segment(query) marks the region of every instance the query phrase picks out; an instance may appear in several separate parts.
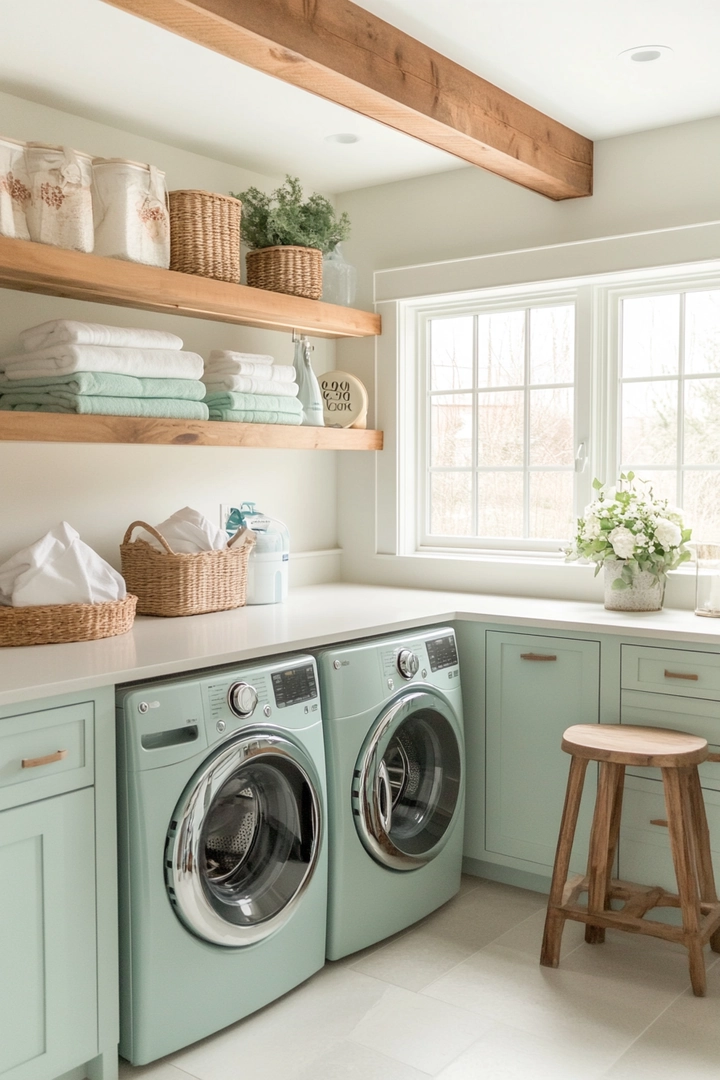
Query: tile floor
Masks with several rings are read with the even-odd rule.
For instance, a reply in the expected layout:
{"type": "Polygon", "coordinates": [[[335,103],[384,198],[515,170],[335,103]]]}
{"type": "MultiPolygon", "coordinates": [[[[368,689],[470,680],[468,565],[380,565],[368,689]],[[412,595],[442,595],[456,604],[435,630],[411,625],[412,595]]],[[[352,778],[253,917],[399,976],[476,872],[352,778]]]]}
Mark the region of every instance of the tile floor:
{"type": "Polygon", "coordinates": [[[382,1080],[636,1080],[717,1080],[720,1075],[720,957],[708,952],[708,995],[696,1000],[689,989],[685,952],[679,946],[608,931],[605,946],[585,946],[581,925],[566,923],[561,966],[556,971],[539,967],[538,960],[544,917],[544,897],[523,890],[466,876],[460,894],[444,908],[393,939],[326,967],[308,982],[256,1014],[219,1033],[149,1066],[135,1068],[121,1061],[120,1080],[382,1080]]]}

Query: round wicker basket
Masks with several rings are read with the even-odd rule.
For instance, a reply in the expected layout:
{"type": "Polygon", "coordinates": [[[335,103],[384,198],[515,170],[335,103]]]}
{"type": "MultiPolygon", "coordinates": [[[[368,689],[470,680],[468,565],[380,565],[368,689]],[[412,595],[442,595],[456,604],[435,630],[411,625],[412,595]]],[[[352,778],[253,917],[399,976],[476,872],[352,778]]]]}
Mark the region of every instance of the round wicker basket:
{"type": "Polygon", "coordinates": [[[246,256],[248,286],[318,300],[322,294],[322,253],[319,249],[288,245],[263,248],[248,252],[246,256]]]}
{"type": "Polygon", "coordinates": [[[240,232],[241,202],[233,197],[191,189],[169,191],[170,238],[171,244],[170,269],[233,283],[240,283],[240,232]]]}
{"type": "Polygon", "coordinates": [[[128,586],[138,598],[138,614],[166,617],[186,616],[243,607],[246,601],[247,569],[249,555],[255,542],[255,534],[247,529],[239,530],[224,549],[190,554],[174,552],[163,536],[152,526],[142,521],[136,521],[129,526],[120,547],[122,573],[128,586]],[[163,551],[142,539],[130,540],[135,527],[141,527],[154,536],[162,546],[163,551]]]}
{"type": "Polygon", "coordinates": [[[20,607],[0,607],[0,647],[20,646],[88,641],[120,635],[129,631],[133,624],[138,597],[129,594],[124,599],[91,604],[62,604],[20,607]]]}

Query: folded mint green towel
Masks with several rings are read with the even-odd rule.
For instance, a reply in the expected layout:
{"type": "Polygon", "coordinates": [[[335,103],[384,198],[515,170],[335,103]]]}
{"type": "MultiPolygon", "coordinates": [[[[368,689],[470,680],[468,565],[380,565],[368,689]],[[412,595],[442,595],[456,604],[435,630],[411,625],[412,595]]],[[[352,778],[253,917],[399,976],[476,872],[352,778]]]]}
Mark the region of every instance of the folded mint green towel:
{"type": "Polygon", "coordinates": [[[67,394],[116,397],[178,399],[200,401],[204,398],[206,391],[205,385],[198,380],[177,378],[170,379],[137,377],[105,372],[75,372],[70,374],[18,380],[5,380],[0,385],[0,392],[39,391],[43,393],[63,393],[67,394]]]}
{"type": "Polygon", "coordinates": [[[212,407],[210,411],[210,420],[224,421],[242,423],[273,424],[292,425],[296,426],[301,424],[303,415],[293,412],[285,412],[278,410],[235,410],[212,407]]]}
{"type": "Polygon", "coordinates": [[[161,418],[208,420],[209,414],[207,406],[201,401],[153,398],[140,399],[136,398],[82,395],[45,395],[38,393],[33,395],[25,394],[0,394],[0,411],[35,411],[55,413],[68,413],[161,418]],[[26,397],[30,400],[14,400],[26,397]]]}
{"type": "MultiPolygon", "coordinates": [[[[205,403],[209,406],[212,415],[213,410],[226,410],[246,412],[278,413],[295,416],[302,418],[303,410],[302,404],[294,397],[265,394],[256,394],[236,392],[217,392],[205,395],[205,403]]],[[[279,422],[277,421],[255,421],[259,422],[279,422]]]]}

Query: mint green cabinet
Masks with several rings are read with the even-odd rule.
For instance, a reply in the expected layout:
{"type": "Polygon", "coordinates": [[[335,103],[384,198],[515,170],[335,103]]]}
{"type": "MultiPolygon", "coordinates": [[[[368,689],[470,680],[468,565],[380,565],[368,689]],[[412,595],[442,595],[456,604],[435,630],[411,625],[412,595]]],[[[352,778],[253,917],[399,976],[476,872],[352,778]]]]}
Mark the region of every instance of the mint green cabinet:
{"type": "Polygon", "coordinates": [[[0,709],[0,1080],[116,1080],[118,1028],[117,983],[117,917],[114,732],[114,693],[107,689],[0,709]]]}
{"type": "Polygon", "coordinates": [[[0,812],[0,952],[3,974],[0,984],[0,1076],[5,1080],[37,1080],[54,1077],[97,1054],[97,982],[93,790],[89,788],[0,812]]]}
{"type": "MultiPolygon", "coordinates": [[[[549,877],[553,864],[570,758],[559,749],[563,730],[574,723],[599,723],[600,645],[597,641],[551,636],[488,631],[486,636],[485,857],[542,877],[549,877]]],[[[584,872],[594,789],[594,772],[589,770],[578,829],[573,869],[584,872]]]]}

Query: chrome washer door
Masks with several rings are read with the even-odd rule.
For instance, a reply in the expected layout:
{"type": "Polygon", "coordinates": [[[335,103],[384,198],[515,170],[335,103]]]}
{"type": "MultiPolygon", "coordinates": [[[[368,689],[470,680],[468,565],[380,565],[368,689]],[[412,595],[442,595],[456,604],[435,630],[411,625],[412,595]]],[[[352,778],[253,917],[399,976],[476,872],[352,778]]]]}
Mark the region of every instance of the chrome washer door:
{"type": "Polygon", "coordinates": [[[279,734],[248,730],[224,744],[198,771],[187,786],[175,810],[166,841],[165,876],[168,895],[178,917],[190,931],[202,939],[222,946],[241,947],[261,941],[282,926],[290,917],[314,871],[320,849],[322,816],[319,780],[311,761],[299,747],[279,734]]]}
{"type": "Polygon", "coordinates": [[[353,815],[360,838],[368,852],[377,862],[392,869],[408,871],[419,868],[433,859],[447,842],[460,798],[462,774],[461,739],[458,719],[446,698],[429,688],[407,693],[391,704],[379,718],[368,736],[355,769],[352,796],[353,815]]]}

